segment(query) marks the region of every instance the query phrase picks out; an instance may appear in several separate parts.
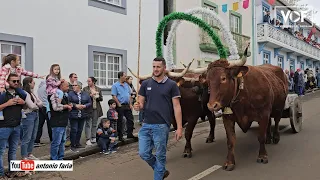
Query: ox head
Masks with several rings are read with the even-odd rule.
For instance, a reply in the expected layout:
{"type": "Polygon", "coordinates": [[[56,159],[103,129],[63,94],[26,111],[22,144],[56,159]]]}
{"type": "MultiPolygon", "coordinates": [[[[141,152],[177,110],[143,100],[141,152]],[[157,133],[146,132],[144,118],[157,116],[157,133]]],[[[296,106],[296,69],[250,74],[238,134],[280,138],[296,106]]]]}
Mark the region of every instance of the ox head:
{"type": "Polygon", "coordinates": [[[237,89],[237,77],[244,76],[248,71],[248,66],[242,66],[246,63],[247,57],[247,53],[250,42],[244,52],[242,59],[232,61],[228,61],[225,59],[220,59],[211,63],[205,68],[200,68],[188,71],[200,73],[201,72],[207,72],[206,81],[207,85],[208,84],[210,92],[210,96],[209,101],[207,105],[209,110],[213,112],[214,111],[218,111],[221,109],[230,105],[230,103],[234,97],[237,89]]]}
{"type": "Polygon", "coordinates": [[[169,78],[174,79],[178,79],[182,77],[186,74],[189,69],[191,65],[194,60],[194,58],[181,73],[180,71],[179,73],[166,70],[166,63],[164,59],[165,58],[155,58],[153,61],[153,73],[147,74],[149,75],[139,76],[135,73],[134,74],[130,68],[128,68],[128,69],[133,76],[134,76],[141,81],[145,80],[146,79],[150,78],[153,76],[157,77],[162,75],[163,73],[166,74],[169,78]]]}

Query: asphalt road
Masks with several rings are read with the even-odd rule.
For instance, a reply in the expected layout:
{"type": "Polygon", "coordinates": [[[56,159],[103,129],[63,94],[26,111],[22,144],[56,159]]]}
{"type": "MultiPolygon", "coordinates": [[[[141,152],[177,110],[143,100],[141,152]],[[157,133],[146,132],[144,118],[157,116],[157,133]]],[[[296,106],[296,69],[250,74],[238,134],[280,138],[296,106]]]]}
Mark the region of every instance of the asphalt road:
{"type": "MultiPolygon", "coordinates": [[[[319,141],[320,137],[320,91],[304,97],[304,101],[303,105],[303,130],[296,135],[291,132],[289,119],[281,119],[280,133],[281,139],[278,145],[271,144],[266,146],[269,157],[269,164],[259,164],[255,162],[258,154],[259,146],[256,134],[257,128],[257,123],[253,124],[251,129],[247,133],[243,133],[237,126],[236,132],[237,140],[235,149],[236,167],[233,171],[229,172],[225,171],[221,168],[225,160],[227,154],[226,137],[224,128],[222,124],[216,125],[216,142],[209,144],[204,143],[209,132],[209,126],[208,122],[200,124],[196,127],[192,141],[193,149],[193,158],[183,158],[182,153],[184,149],[185,141],[184,139],[178,142],[173,139],[173,133],[170,134],[170,140],[168,144],[167,163],[167,168],[171,173],[167,180],[196,180],[200,179],[205,180],[213,179],[226,180],[232,179],[243,180],[283,180],[287,179],[294,180],[315,180],[320,179],[319,167],[320,157],[320,145],[319,141]]],[[[48,179],[52,180],[59,179],[69,180],[73,179],[94,180],[99,180],[103,179],[112,180],[149,180],[153,179],[153,171],[138,155],[137,143],[120,148],[117,153],[109,155],[96,154],[80,159],[74,161],[74,172],[61,172],[37,173],[27,179],[48,179]]]]}

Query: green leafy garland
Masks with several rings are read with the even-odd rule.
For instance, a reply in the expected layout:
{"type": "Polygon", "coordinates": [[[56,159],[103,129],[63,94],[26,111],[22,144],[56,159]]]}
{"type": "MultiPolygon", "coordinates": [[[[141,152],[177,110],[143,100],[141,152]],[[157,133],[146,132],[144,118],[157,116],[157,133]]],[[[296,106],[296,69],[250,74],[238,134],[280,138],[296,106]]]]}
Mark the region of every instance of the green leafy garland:
{"type": "Polygon", "coordinates": [[[220,58],[227,58],[227,54],[225,49],[220,39],[216,34],[209,24],[208,24],[202,20],[194,16],[181,12],[174,12],[164,17],[159,24],[158,27],[156,34],[156,53],[157,57],[163,57],[162,46],[162,37],[165,27],[169,21],[178,19],[185,20],[186,20],[195,24],[202,28],[203,30],[207,32],[210,37],[211,37],[217,48],[220,58]]]}

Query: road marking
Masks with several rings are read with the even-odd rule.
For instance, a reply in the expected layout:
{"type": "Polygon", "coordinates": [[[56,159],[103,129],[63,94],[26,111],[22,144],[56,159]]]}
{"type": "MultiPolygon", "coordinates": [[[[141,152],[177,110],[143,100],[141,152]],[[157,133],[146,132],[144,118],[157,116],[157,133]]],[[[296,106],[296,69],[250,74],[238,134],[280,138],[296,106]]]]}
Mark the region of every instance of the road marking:
{"type": "Polygon", "coordinates": [[[282,133],[290,129],[291,127],[292,126],[287,126],[278,132],[282,133]]]}
{"type": "Polygon", "coordinates": [[[202,172],[196,175],[191,178],[187,179],[190,180],[199,180],[215,171],[222,167],[223,166],[217,165],[215,165],[202,172]]]}

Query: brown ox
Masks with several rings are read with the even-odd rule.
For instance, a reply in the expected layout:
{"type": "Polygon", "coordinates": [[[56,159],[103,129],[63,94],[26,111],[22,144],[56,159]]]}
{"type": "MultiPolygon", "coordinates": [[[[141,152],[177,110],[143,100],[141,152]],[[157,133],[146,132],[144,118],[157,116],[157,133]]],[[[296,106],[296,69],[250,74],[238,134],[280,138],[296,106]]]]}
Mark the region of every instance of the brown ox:
{"type": "MultiPolygon", "coordinates": [[[[203,117],[207,116],[210,124],[210,132],[206,140],[206,143],[210,143],[214,142],[215,136],[214,137],[215,123],[215,117],[213,113],[208,109],[207,104],[209,101],[208,87],[205,81],[206,74],[187,73],[182,77],[168,77],[177,82],[180,91],[181,97],[180,102],[182,114],[182,126],[186,125],[185,134],[186,143],[185,148],[183,154],[184,157],[192,157],[192,151],[191,140],[195,126],[199,118],[199,117],[203,117]]],[[[129,69],[129,70],[136,78],[140,79],[140,82],[145,79],[151,77],[145,76],[138,76],[129,69]]],[[[176,122],[173,116],[172,123],[175,129],[177,128],[176,122]]],[[[183,70],[177,69],[173,72],[178,73],[183,70]]]]}
{"type": "Polygon", "coordinates": [[[233,170],[235,166],[234,150],[236,141],[235,130],[235,121],[237,123],[245,134],[251,126],[252,122],[255,121],[259,123],[259,129],[258,140],[260,144],[259,154],[257,160],[258,163],[268,163],[268,158],[264,143],[271,143],[272,139],[274,144],[278,143],[280,139],[279,130],[279,122],[282,116],[288,91],[288,83],[284,73],[280,67],[267,64],[258,66],[243,66],[246,61],[247,47],[242,60],[230,61],[223,59],[218,60],[208,65],[207,76],[207,80],[209,84],[210,92],[210,97],[208,107],[211,111],[217,111],[221,109],[224,109],[223,121],[227,136],[227,142],[228,152],[227,159],[224,165],[224,170],[233,170]],[[271,131],[271,117],[274,117],[275,125],[272,138],[271,131]]]}

